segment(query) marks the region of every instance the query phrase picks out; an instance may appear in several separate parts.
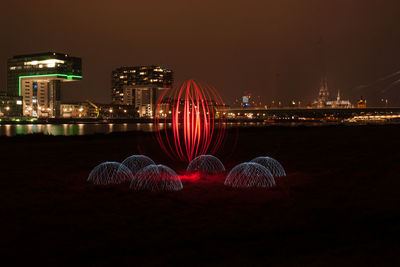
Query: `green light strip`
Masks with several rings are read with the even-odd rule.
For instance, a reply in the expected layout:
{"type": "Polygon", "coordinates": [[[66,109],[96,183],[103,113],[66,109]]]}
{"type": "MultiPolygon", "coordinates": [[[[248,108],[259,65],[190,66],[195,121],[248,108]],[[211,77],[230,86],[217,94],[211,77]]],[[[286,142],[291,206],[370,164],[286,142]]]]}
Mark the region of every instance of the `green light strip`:
{"type": "Polygon", "coordinates": [[[84,77],[76,75],[57,74],[41,74],[39,75],[33,75],[19,76],[19,96],[21,96],[21,86],[22,79],[27,78],[45,77],[50,76],[60,76],[66,78],[68,80],[77,79],[81,79],[84,77]]]}

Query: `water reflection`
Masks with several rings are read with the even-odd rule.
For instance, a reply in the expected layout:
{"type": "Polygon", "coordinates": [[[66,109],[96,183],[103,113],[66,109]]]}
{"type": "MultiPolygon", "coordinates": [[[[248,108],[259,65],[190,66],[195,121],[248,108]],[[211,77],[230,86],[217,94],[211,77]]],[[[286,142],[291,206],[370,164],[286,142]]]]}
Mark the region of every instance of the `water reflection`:
{"type": "MultiPolygon", "coordinates": [[[[152,132],[157,130],[154,123],[111,123],[107,124],[99,123],[90,123],[86,124],[80,123],[82,124],[18,124],[12,125],[10,124],[0,125],[0,136],[10,136],[31,134],[60,135],[70,136],[73,135],[81,135],[100,134],[116,132],[126,132],[135,131],[152,132]]],[[[267,127],[271,126],[271,123],[265,122],[227,122],[227,128],[238,127],[242,128],[263,127],[267,127]]],[[[295,127],[301,125],[312,126],[323,125],[319,123],[312,122],[308,123],[301,123],[294,122],[290,123],[275,123],[272,125],[282,125],[295,127]]],[[[159,129],[164,131],[165,127],[172,128],[172,123],[168,122],[169,123],[160,123],[159,129]]]]}
{"type": "MultiPolygon", "coordinates": [[[[0,125],[0,136],[11,136],[20,135],[35,134],[56,135],[54,136],[63,135],[67,136],[76,135],[85,135],[118,132],[141,131],[147,132],[151,132],[155,131],[155,127],[153,123],[124,123],[118,124],[112,123],[108,124],[96,123],[90,124],[32,124],[0,125]]],[[[160,127],[161,130],[165,129],[165,124],[161,123],[160,127]]],[[[172,127],[172,124],[168,123],[168,127],[172,127]]]]}

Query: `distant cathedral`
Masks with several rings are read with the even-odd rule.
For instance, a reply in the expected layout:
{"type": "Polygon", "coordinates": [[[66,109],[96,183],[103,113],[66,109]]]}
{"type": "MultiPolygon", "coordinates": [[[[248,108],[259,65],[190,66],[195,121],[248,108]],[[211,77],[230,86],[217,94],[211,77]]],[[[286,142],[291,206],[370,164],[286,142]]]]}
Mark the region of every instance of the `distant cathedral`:
{"type": "Polygon", "coordinates": [[[341,100],[340,95],[340,91],[338,91],[338,94],[336,100],[329,100],[329,93],[327,79],[326,77],[325,77],[321,79],[320,87],[318,97],[312,104],[313,109],[314,108],[352,108],[353,106],[350,102],[349,100],[341,100]]]}

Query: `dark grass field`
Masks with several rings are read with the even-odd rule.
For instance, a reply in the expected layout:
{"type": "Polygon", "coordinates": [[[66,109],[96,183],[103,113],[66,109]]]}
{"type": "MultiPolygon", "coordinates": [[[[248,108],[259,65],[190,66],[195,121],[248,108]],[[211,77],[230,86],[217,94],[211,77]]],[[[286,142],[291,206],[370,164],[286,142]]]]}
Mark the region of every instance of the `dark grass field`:
{"type": "Polygon", "coordinates": [[[277,180],[278,187],[268,190],[238,190],[223,186],[223,178],[184,182],[184,190],[173,193],[130,192],[127,185],[104,187],[88,184],[86,180],[91,168],[104,161],[120,161],[132,154],[145,153],[159,163],[166,164],[181,173],[185,165],[168,159],[160,150],[152,134],[136,133],[85,136],[81,137],[19,136],[12,138],[0,138],[1,186],[1,265],[44,266],[77,265],[108,266],[135,265],[220,265],[259,266],[272,265],[385,266],[400,264],[400,125],[380,126],[271,128],[230,130],[225,145],[218,155],[228,169],[241,162],[248,161],[257,156],[268,155],[276,158],[285,166],[288,176],[277,180]]]}

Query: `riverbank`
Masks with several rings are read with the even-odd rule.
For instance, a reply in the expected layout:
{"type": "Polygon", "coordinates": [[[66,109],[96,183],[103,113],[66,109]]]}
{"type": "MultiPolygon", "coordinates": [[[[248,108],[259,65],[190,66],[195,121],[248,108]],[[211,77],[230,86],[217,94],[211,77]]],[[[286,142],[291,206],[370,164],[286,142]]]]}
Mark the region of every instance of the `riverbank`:
{"type": "Polygon", "coordinates": [[[184,190],[174,193],[136,193],[129,191],[126,185],[111,187],[97,187],[85,182],[92,167],[104,161],[120,161],[134,153],[147,154],[157,162],[167,165],[182,173],[186,165],[169,159],[160,151],[152,133],[137,132],[84,136],[58,136],[30,135],[0,138],[2,225],[2,248],[4,265],[33,263],[44,265],[84,264],[98,266],[130,264],[141,265],[177,264],[182,265],[327,265],[385,265],[398,262],[397,234],[400,228],[399,188],[400,156],[400,125],[372,126],[353,126],[242,128],[230,129],[224,146],[218,155],[228,170],[240,163],[261,155],[269,155],[276,158],[285,166],[288,176],[277,180],[279,186],[270,190],[236,190],[223,186],[223,176],[210,181],[184,181],[184,190]]]}
{"type": "Polygon", "coordinates": [[[109,118],[105,119],[89,118],[41,118],[43,119],[20,117],[22,118],[0,118],[0,125],[11,124],[69,124],[96,124],[107,123],[105,124],[112,123],[153,123],[155,119],[139,118],[109,118]]]}

